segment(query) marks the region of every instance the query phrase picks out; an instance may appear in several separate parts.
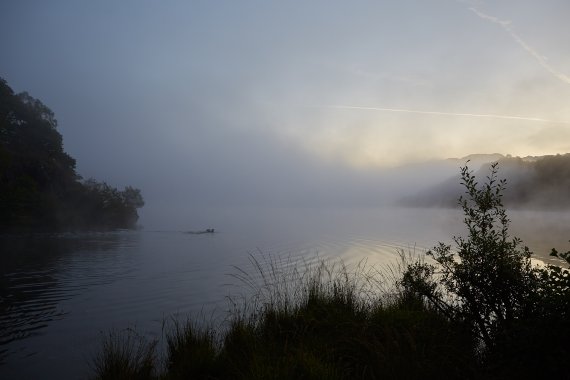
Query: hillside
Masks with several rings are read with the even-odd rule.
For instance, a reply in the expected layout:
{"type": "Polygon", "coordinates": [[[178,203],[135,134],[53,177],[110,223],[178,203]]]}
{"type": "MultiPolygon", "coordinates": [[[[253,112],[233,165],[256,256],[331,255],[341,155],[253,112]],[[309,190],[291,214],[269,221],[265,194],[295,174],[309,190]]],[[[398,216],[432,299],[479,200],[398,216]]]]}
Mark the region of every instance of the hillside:
{"type": "MultiPolygon", "coordinates": [[[[505,205],[512,208],[553,210],[570,208],[570,154],[542,156],[514,157],[498,155],[495,160],[491,160],[486,163],[475,162],[469,162],[468,166],[475,171],[476,177],[481,180],[487,175],[489,163],[493,161],[499,161],[499,177],[507,179],[507,187],[504,197],[505,205]]],[[[401,205],[417,207],[457,207],[457,200],[462,193],[461,187],[458,176],[454,176],[441,183],[419,192],[415,195],[401,200],[401,205]]],[[[458,161],[458,165],[464,165],[470,156],[463,159],[452,159],[458,161]]]]}

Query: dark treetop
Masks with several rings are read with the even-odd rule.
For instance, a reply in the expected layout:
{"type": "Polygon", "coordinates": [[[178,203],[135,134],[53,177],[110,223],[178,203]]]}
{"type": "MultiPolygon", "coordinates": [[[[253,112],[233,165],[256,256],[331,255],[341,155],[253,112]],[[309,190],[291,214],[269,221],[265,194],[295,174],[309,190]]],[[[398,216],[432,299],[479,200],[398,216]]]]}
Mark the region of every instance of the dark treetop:
{"type": "Polygon", "coordinates": [[[136,210],[144,205],[140,190],[129,186],[121,191],[103,182],[98,182],[92,179],[83,182],[75,169],[76,161],[63,150],[63,138],[57,130],[57,122],[53,112],[40,101],[25,93],[15,94],[5,81],[0,77],[0,230],[5,231],[30,230],[52,231],[98,229],[131,228],[135,227],[138,215],[136,210]]]}

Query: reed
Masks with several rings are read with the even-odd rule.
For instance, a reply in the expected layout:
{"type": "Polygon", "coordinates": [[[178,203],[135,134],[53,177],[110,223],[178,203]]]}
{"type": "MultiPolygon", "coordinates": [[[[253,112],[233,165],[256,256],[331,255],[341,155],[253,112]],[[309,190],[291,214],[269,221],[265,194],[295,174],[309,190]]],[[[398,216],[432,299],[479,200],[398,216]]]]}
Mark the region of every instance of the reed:
{"type": "Polygon", "coordinates": [[[102,337],[101,351],[95,356],[92,363],[93,369],[96,374],[95,379],[100,380],[119,380],[128,379],[145,380],[154,378],[157,360],[156,352],[157,340],[149,341],[140,335],[133,329],[129,328],[121,331],[112,331],[102,337]]]}
{"type": "MultiPolygon", "coordinates": [[[[130,347],[128,357],[141,357],[132,340],[109,340],[103,350],[105,354],[97,367],[100,374],[113,373],[107,367],[125,367],[122,373],[146,373],[150,378],[165,379],[281,379],[300,378],[313,379],[392,378],[441,377],[443,369],[446,378],[468,378],[474,376],[476,365],[472,339],[467,329],[430,308],[419,298],[401,291],[395,282],[388,287],[389,278],[397,278],[397,269],[406,267],[403,262],[392,267],[392,272],[379,270],[363,262],[350,266],[338,261],[320,259],[314,264],[264,255],[250,257],[252,267],[258,272],[249,272],[236,268],[234,277],[244,286],[244,295],[240,300],[232,299],[232,310],[225,326],[198,326],[192,319],[181,322],[172,321],[166,329],[167,346],[164,370],[159,374],[135,369],[159,367],[144,360],[117,360],[123,357],[120,350],[130,347]]],[[[141,355],[146,359],[157,361],[152,355],[141,355]]]]}

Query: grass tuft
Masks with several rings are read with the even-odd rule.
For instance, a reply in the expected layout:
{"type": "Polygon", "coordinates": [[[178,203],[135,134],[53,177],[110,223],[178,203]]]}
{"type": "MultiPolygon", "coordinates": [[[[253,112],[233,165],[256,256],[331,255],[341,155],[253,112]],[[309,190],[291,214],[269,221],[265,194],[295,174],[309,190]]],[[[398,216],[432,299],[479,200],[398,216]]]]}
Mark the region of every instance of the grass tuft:
{"type": "Polygon", "coordinates": [[[323,260],[295,263],[290,259],[251,256],[253,272],[237,269],[235,277],[240,281],[249,295],[238,302],[232,300],[233,310],[225,328],[199,327],[194,321],[172,322],[166,333],[167,348],[164,372],[157,378],[166,379],[295,379],[364,379],[435,378],[443,375],[447,378],[471,378],[476,366],[473,341],[467,329],[430,308],[420,299],[399,289],[396,280],[388,287],[389,276],[397,279],[397,265],[388,276],[363,262],[350,266],[341,263],[323,260]]]}
{"type": "Polygon", "coordinates": [[[214,330],[208,327],[200,328],[193,322],[189,320],[183,323],[173,320],[166,335],[167,347],[167,366],[168,379],[208,378],[216,375],[216,368],[218,360],[217,356],[218,352],[216,334],[214,330]]]}
{"type": "Polygon", "coordinates": [[[100,353],[93,359],[93,364],[96,380],[117,380],[128,379],[143,380],[152,379],[155,371],[156,355],[156,346],[158,342],[154,340],[150,342],[138,334],[132,329],[117,331],[112,331],[103,336],[102,347],[100,353]]]}

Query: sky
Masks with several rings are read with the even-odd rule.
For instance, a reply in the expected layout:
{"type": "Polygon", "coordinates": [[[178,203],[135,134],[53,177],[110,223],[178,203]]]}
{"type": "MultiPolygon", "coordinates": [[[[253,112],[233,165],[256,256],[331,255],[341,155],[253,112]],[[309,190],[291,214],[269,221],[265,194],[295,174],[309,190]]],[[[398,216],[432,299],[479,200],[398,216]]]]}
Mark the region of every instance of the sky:
{"type": "Polygon", "coordinates": [[[374,183],[371,173],[407,164],[477,153],[498,153],[527,156],[570,152],[570,28],[567,21],[570,7],[568,0],[498,0],[490,1],[428,0],[356,1],[153,0],[5,0],[0,3],[0,74],[16,92],[27,91],[54,110],[67,152],[77,159],[79,173],[120,186],[129,184],[142,188],[147,200],[197,198],[214,203],[238,193],[239,202],[278,202],[286,198],[302,202],[307,193],[325,188],[343,195],[347,182],[374,183]]]}

